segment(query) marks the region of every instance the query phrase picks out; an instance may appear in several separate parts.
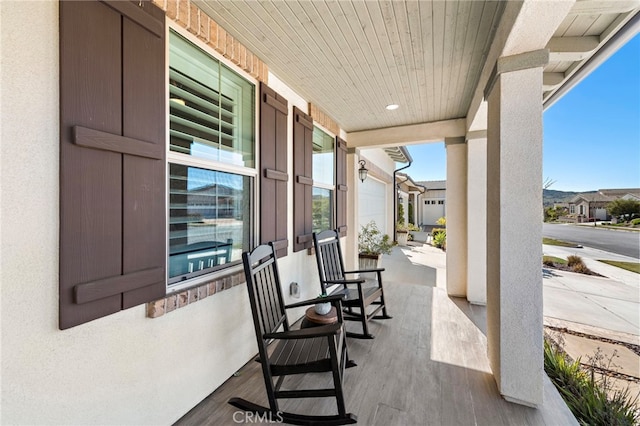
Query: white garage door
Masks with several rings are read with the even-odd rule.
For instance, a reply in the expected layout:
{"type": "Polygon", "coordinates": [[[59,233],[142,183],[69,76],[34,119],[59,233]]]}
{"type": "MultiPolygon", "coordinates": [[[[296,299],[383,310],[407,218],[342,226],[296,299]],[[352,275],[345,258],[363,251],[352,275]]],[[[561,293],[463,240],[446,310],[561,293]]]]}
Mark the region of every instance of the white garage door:
{"type": "Polygon", "coordinates": [[[359,206],[359,228],[373,220],[375,221],[379,229],[384,233],[390,233],[386,228],[387,218],[387,206],[388,198],[386,188],[386,184],[369,176],[364,182],[358,182],[359,187],[358,190],[359,194],[358,198],[359,206]]]}

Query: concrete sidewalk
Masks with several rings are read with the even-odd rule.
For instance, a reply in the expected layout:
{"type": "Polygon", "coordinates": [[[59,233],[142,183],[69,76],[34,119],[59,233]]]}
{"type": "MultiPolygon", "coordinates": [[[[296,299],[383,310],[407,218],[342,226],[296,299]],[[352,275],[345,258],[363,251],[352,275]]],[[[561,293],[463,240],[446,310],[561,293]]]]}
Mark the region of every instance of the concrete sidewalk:
{"type": "Polygon", "coordinates": [[[615,260],[633,262],[639,260],[588,248],[578,249],[544,245],[543,254],[566,259],[570,255],[579,255],[591,270],[606,277],[598,277],[547,268],[543,268],[544,302],[544,316],[618,333],[635,336],[630,343],[639,344],[638,337],[640,333],[640,275],[598,261],[597,259],[615,260]]]}

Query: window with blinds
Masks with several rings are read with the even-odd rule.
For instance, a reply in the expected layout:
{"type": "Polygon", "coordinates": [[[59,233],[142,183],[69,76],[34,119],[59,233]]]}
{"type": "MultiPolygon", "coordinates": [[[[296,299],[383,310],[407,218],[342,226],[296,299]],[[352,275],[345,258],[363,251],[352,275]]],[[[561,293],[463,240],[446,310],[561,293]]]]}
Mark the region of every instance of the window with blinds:
{"type": "Polygon", "coordinates": [[[176,33],[171,31],[170,37],[169,102],[170,108],[170,151],[245,167],[255,167],[254,141],[255,121],[255,86],[176,33]]]}
{"type": "Polygon", "coordinates": [[[241,253],[253,245],[255,158],[255,86],[222,64],[216,59],[174,31],[170,35],[169,88],[169,182],[168,279],[169,285],[178,285],[192,279],[241,262],[241,253]]]}
{"type": "Polygon", "coordinates": [[[334,191],[335,187],[334,176],[334,161],[335,139],[331,136],[314,125],[312,141],[313,139],[312,167],[313,182],[312,197],[312,226],[313,232],[319,232],[334,228],[334,191]]]}

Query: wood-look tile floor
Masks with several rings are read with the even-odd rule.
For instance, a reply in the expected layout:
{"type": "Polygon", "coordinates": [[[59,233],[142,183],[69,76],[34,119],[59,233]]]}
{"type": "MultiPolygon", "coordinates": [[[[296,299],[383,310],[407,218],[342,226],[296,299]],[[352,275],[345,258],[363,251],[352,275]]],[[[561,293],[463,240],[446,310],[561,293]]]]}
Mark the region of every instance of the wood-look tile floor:
{"type": "MultiPolygon", "coordinates": [[[[384,277],[385,292],[392,320],[371,320],[371,331],[376,337],[372,340],[348,339],[349,353],[359,366],[346,370],[344,386],[348,411],[358,416],[358,424],[387,426],[398,425],[568,425],[577,423],[551,383],[545,376],[545,403],[536,409],[507,402],[499,394],[486,357],[485,308],[468,304],[465,299],[448,298],[444,286],[443,253],[428,246],[398,247],[382,261],[386,270],[384,277]]],[[[246,364],[240,371],[178,421],[176,425],[229,425],[255,421],[226,402],[232,397],[239,397],[267,406],[260,364],[252,361],[246,364]]],[[[337,414],[334,398],[319,398],[305,400],[286,400],[281,403],[281,410],[305,414],[337,414]]],[[[285,381],[291,388],[301,384],[320,386],[331,381],[329,374],[310,374],[285,381]]],[[[349,322],[348,328],[357,328],[358,324],[349,322]]]]}

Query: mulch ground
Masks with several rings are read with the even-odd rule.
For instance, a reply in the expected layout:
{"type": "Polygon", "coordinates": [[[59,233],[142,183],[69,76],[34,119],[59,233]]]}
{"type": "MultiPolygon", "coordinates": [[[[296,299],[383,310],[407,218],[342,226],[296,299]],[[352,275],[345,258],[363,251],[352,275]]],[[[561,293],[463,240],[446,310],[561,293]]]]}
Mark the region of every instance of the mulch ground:
{"type": "Polygon", "coordinates": [[[570,272],[577,273],[581,273],[585,275],[588,275],[601,277],[605,277],[605,276],[598,273],[590,270],[591,269],[587,269],[587,271],[581,272],[574,271],[573,268],[565,264],[561,264],[553,262],[552,264],[550,263],[543,263],[543,266],[549,268],[570,272]]]}

